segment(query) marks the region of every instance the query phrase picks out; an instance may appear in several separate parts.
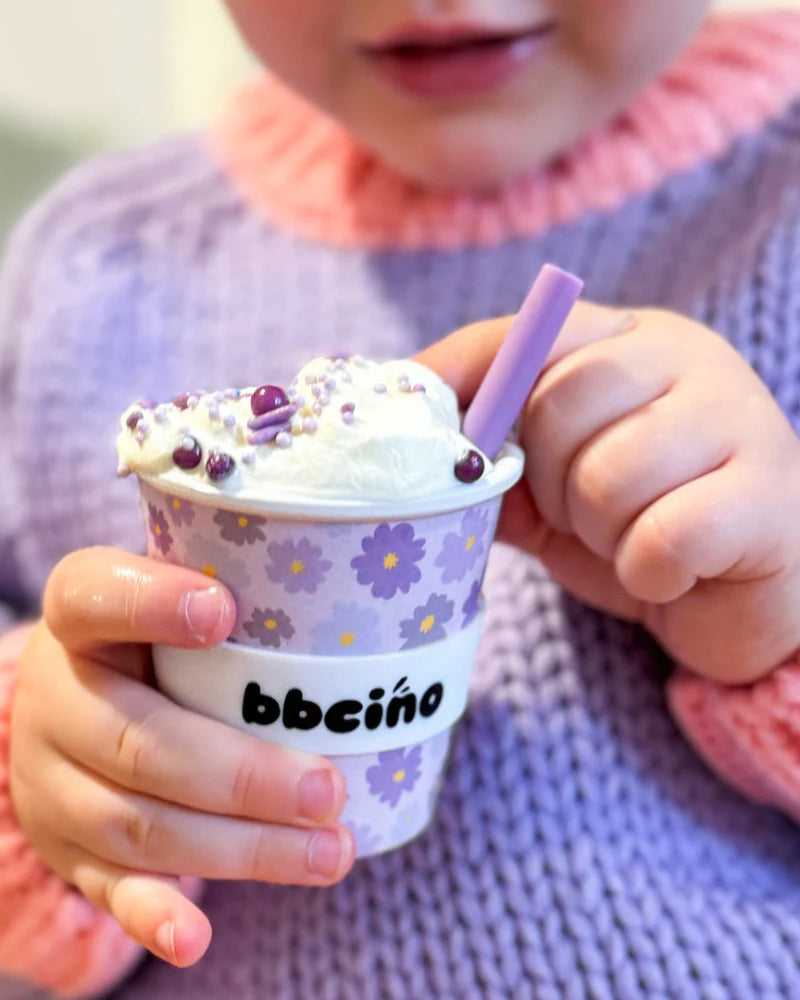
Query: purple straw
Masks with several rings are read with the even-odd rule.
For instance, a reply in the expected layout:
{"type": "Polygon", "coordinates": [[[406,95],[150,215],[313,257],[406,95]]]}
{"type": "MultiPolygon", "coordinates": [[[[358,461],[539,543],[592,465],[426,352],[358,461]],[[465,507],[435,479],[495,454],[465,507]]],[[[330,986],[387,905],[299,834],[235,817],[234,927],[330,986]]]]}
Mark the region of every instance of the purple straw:
{"type": "Polygon", "coordinates": [[[501,448],[537,378],[555,341],[583,288],[583,283],[579,278],[548,263],[542,269],[503,341],[464,418],[462,431],[489,459],[494,459],[501,448]]]}

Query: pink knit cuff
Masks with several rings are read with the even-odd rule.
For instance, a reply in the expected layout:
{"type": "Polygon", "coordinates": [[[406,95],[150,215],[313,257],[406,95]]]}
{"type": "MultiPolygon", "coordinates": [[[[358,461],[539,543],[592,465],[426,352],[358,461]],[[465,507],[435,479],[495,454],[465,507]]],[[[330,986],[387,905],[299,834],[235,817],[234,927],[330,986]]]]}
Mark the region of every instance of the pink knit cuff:
{"type": "Polygon", "coordinates": [[[800,664],[789,663],[753,685],[741,687],[725,687],[685,672],[678,673],[668,684],[668,698],[672,712],[687,737],[711,768],[725,781],[754,801],[777,807],[800,823],[800,664]]]}
{"type": "Polygon", "coordinates": [[[122,930],[113,918],[94,909],[78,892],[67,885],[43,863],[25,837],[14,816],[9,795],[9,746],[10,712],[19,656],[27,640],[31,625],[18,627],[0,639],[0,973],[44,988],[60,997],[75,998],[99,996],[109,990],[133,967],[143,952],[122,930]]]}

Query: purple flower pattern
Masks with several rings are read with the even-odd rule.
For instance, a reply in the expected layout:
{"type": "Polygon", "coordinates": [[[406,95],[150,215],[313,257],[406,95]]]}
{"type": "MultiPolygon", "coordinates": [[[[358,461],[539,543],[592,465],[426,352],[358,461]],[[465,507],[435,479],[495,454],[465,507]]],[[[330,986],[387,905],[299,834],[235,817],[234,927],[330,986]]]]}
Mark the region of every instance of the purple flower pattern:
{"type": "Polygon", "coordinates": [[[400,648],[409,649],[433,642],[445,638],[446,633],[443,625],[453,617],[454,602],[442,594],[431,594],[426,603],[414,609],[413,618],[405,620],[400,623],[401,636],[405,641],[400,648]]]}
{"type": "Polygon", "coordinates": [[[332,567],[332,562],[322,557],[322,549],[312,544],[307,537],[303,537],[298,541],[289,540],[269,544],[267,548],[271,561],[266,567],[269,578],[272,582],[281,583],[287,592],[296,593],[303,591],[313,594],[323,582],[326,574],[332,567]]]}
{"type": "Polygon", "coordinates": [[[481,580],[475,580],[467,598],[462,606],[461,610],[464,615],[464,619],[462,624],[462,628],[466,628],[474,619],[478,612],[480,606],[481,584],[481,580]]]}
{"type": "Polygon", "coordinates": [[[191,526],[195,518],[195,510],[193,505],[189,502],[176,496],[168,497],[169,503],[169,514],[174,524],[179,527],[186,525],[191,526]]]}
{"type": "Polygon", "coordinates": [[[360,585],[371,586],[372,597],[390,599],[394,597],[398,590],[408,593],[412,585],[421,579],[421,572],[417,564],[425,554],[425,539],[416,537],[412,524],[400,523],[393,527],[386,523],[381,523],[372,535],[362,539],[361,543],[363,554],[351,559],[351,567],[357,571],[357,580],[360,585]]]}
{"type": "Polygon", "coordinates": [[[152,504],[148,504],[148,524],[151,537],[156,548],[166,557],[173,545],[173,540],[166,517],[162,511],[152,504]]]}
{"type": "Polygon", "coordinates": [[[231,542],[240,547],[253,544],[258,541],[264,541],[266,537],[261,527],[266,524],[266,519],[253,515],[228,511],[218,510],[214,516],[213,520],[220,528],[220,534],[223,540],[231,542]]]}
{"type": "Polygon", "coordinates": [[[264,647],[280,648],[282,640],[289,640],[294,635],[295,631],[290,618],[280,609],[265,608],[263,609],[256,607],[252,613],[250,621],[244,623],[244,629],[250,637],[256,640],[264,647]]]}
{"type": "Polygon", "coordinates": [[[484,508],[474,508],[466,511],[462,519],[459,533],[452,532],[445,535],[442,549],[435,562],[436,566],[443,567],[442,583],[462,580],[480,558],[484,550],[483,538],[488,528],[488,511],[484,508]]]}
{"type": "Polygon", "coordinates": [[[226,544],[213,538],[207,538],[196,534],[190,538],[186,546],[186,565],[203,573],[213,579],[217,579],[231,589],[235,596],[251,586],[252,582],[245,560],[237,557],[236,551],[226,544]]]}
{"type": "Polygon", "coordinates": [[[409,748],[402,748],[378,753],[378,763],[367,769],[366,773],[370,794],[378,796],[380,802],[386,802],[393,808],[397,805],[403,792],[412,791],[421,774],[421,756],[422,748],[420,744],[409,748]]]}
{"type": "Polygon", "coordinates": [[[319,623],[313,630],[313,652],[330,655],[361,655],[377,652],[380,648],[380,637],[378,631],[379,617],[373,610],[362,606],[356,602],[346,604],[338,603],[333,606],[331,617],[319,623]]]}

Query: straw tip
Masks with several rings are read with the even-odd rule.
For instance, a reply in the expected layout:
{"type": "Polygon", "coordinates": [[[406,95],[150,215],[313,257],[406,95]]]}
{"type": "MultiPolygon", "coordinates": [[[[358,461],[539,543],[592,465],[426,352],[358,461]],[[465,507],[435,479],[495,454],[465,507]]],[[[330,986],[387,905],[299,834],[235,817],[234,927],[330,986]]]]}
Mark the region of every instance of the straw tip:
{"type": "Polygon", "coordinates": [[[547,263],[543,265],[539,278],[556,282],[566,290],[573,292],[577,297],[584,288],[584,281],[574,274],[551,263],[547,263]]]}

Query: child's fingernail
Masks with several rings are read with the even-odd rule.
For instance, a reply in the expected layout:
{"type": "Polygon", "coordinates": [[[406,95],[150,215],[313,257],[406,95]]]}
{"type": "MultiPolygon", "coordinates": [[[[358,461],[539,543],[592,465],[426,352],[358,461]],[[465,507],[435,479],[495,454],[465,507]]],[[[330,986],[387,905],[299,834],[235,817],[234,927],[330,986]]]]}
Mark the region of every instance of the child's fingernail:
{"type": "Polygon", "coordinates": [[[332,773],[328,770],[316,770],[307,772],[303,775],[298,785],[298,801],[297,810],[300,817],[314,821],[321,821],[329,817],[335,807],[336,795],[332,773]]]}
{"type": "Polygon", "coordinates": [[[308,846],[308,868],[311,873],[327,878],[334,878],[339,870],[342,858],[342,846],[338,834],[330,831],[322,831],[313,835],[308,846]]]}
{"type": "Polygon", "coordinates": [[[207,641],[217,629],[225,612],[225,602],[219,588],[213,587],[203,590],[190,591],[184,594],[181,600],[187,630],[194,639],[201,642],[207,641]]]}
{"type": "Polygon", "coordinates": [[[173,962],[176,960],[176,956],[174,938],[174,925],[172,921],[166,921],[157,928],[155,935],[155,943],[161,955],[168,961],[173,962]]]}

